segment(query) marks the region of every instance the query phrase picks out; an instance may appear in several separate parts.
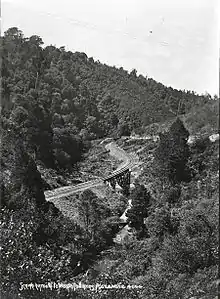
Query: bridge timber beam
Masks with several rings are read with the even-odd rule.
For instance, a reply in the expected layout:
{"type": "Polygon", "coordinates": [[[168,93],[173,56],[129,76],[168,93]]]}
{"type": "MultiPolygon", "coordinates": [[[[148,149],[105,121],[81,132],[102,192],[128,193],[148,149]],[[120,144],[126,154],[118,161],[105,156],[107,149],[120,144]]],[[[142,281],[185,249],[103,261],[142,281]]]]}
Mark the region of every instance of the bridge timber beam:
{"type": "Polygon", "coordinates": [[[113,189],[115,189],[116,185],[116,182],[122,188],[123,192],[123,194],[127,196],[129,195],[130,187],[131,175],[131,171],[128,169],[127,169],[121,173],[114,175],[116,176],[109,177],[105,179],[104,178],[104,182],[109,182],[113,189]]]}

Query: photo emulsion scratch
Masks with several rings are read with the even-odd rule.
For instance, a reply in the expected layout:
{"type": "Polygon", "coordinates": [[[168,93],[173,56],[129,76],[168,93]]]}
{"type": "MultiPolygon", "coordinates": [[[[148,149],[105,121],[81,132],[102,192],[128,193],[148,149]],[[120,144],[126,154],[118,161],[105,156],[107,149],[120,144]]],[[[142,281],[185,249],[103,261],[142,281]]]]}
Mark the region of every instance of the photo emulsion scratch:
{"type": "Polygon", "coordinates": [[[0,242],[0,295],[2,299],[73,299],[216,299],[220,296],[218,263],[219,231],[219,55],[219,4],[217,0],[37,0],[1,0],[0,66],[1,152],[0,201],[1,205],[0,222],[1,237],[0,242]]]}

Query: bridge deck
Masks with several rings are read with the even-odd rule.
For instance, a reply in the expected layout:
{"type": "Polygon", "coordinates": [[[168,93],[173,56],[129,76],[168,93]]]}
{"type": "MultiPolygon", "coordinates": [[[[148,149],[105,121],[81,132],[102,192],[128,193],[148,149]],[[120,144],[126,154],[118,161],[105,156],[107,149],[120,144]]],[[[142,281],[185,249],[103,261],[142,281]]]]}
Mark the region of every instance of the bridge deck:
{"type": "Polygon", "coordinates": [[[126,167],[126,168],[122,170],[123,169],[121,169],[114,173],[104,178],[103,179],[104,183],[105,182],[112,179],[112,178],[116,178],[118,176],[122,175],[122,174],[130,171],[129,167],[126,167]]]}

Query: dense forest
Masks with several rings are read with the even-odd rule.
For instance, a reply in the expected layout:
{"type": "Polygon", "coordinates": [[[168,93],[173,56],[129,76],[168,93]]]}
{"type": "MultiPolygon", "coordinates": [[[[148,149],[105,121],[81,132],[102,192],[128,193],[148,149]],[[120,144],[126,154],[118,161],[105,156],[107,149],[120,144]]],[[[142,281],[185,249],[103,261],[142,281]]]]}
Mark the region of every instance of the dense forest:
{"type": "Polygon", "coordinates": [[[17,28],[9,28],[1,39],[1,181],[1,297],[6,298],[143,298],[166,299],[186,298],[214,299],[216,295],[217,261],[218,245],[217,235],[218,201],[218,142],[211,142],[207,136],[218,132],[218,97],[173,89],[137,73],[135,69],[130,73],[122,68],[110,67],[82,53],[66,51],[64,47],[44,46],[41,38],[35,35],[28,38],[17,28]],[[52,173],[58,175],[62,185],[66,185],[66,178],[77,175],[83,162],[93,148],[95,141],[110,137],[117,141],[123,136],[150,134],[159,128],[159,141],[150,146],[146,140],[143,161],[144,166],[140,178],[136,178],[135,185],[128,197],[111,193],[102,200],[89,189],[75,197],[76,221],[66,218],[52,203],[45,200],[44,191],[53,188],[50,183],[52,173]],[[21,283],[72,282],[80,281],[86,284],[131,284],[144,286],[139,289],[116,290],[97,292],[86,290],[42,290],[19,290],[21,283]],[[132,200],[132,208],[127,211],[128,222],[134,236],[121,245],[115,245],[113,240],[119,229],[119,217],[125,208],[128,199],[132,200]],[[192,144],[188,144],[187,139],[192,133],[201,136],[192,144]],[[148,160],[149,153],[153,154],[153,160],[148,160]],[[47,174],[47,179],[42,178],[42,173],[47,174]],[[84,275],[89,270],[90,275],[84,275]]]}
{"type": "Polygon", "coordinates": [[[112,134],[118,136],[143,129],[147,125],[173,118],[179,109],[179,114],[187,114],[192,108],[205,106],[210,99],[210,95],[200,96],[190,91],[185,92],[166,87],[150,78],[146,78],[141,75],[137,76],[134,69],[130,74],[121,68],[110,67],[90,58],[84,53],[65,51],[65,47],[59,48],[52,46],[43,47],[43,40],[38,36],[24,37],[21,31],[16,28],[10,28],[1,39],[2,73],[2,113],[5,127],[15,126],[32,153],[48,167],[67,167],[80,160],[82,152],[89,146],[88,141],[92,139],[99,138],[112,134]]]}

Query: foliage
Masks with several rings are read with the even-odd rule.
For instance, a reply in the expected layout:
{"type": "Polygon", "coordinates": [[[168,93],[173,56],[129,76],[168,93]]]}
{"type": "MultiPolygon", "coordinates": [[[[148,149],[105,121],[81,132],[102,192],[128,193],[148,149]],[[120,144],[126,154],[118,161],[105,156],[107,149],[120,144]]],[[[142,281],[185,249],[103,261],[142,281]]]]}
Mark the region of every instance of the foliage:
{"type": "Polygon", "coordinates": [[[189,149],[187,142],[189,134],[188,132],[179,118],[178,117],[174,123],[171,126],[168,132],[160,135],[160,142],[155,152],[155,159],[157,163],[158,169],[158,175],[163,177],[168,180],[174,184],[189,179],[189,173],[187,173],[186,165],[190,154],[189,149]]]}
{"type": "Polygon", "coordinates": [[[82,230],[79,226],[64,218],[58,209],[56,209],[52,203],[46,202],[43,191],[43,184],[39,172],[33,159],[22,142],[21,136],[12,131],[2,131],[1,166],[1,219],[0,223],[1,229],[1,286],[2,296],[6,296],[6,298],[16,298],[19,292],[20,282],[27,283],[33,282],[40,283],[44,281],[61,281],[68,277],[78,274],[79,269],[76,269],[76,265],[83,257],[85,253],[90,251],[91,247],[82,230]],[[71,250],[63,250],[63,247],[71,248],[71,250]]]}
{"type": "Polygon", "coordinates": [[[180,114],[188,113],[193,106],[201,107],[210,102],[210,97],[204,96],[199,96],[192,92],[185,92],[166,87],[151,78],[144,78],[142,75],[138,76],[133,70],[130,74],[122,68],[118,69],[95,61],[84,53],[66,51],[64,47],[58,48],[51,45],[44,47],[42,39],[38,36],[34,35],[28,38],[23,35],[22,31],[14,27],[7,30],[1,39],[2,49],[2,114],[12,122],[22,133],[23,138],[28,144],[31,151],[36,153],[38,159],[44,162],[47,167],[55,167],[56,163],[60,167],[70,166],[81,158],[83,146],[78,147],[75,153],[75,159],[63,148],[57,147],[53,137],[55,131],[59,128],[66,136],[66,131],[70,131],[75,135],[81,134],[86,139],[93,139],[102,137],[110,134],[129,135],[132,130],[138,130],[149,124],[172,118],[176,114],[178,109],[180,114]],[[181,100],[181,109],[178,108],[181,100]]]}
{"type": "Polygon", "coordinates": [[[107,246],[112,245],[113,238],[118,229],[119,220],[117,216],[114,216],[109,208],[106,204],[106,200],[98,198],[91,190],[85,190],[79,198],[77,203],[78,219],[79,222],[85,231],[86,237],[90,240],[91,244],[94,244],[97,249],[101,250],[107,246]]]}
{"type": "Polygon", "coordinates": [[[16,27],[7,30],[1,40],[2,71],[1,160],[1,176],[0,180],[1,192],[1,286],[2,298],[38,298],[40,293],[33,291],[19,292],[20,282],[72,282],[77,277],[86,283],[117,284],[138,284],[144,287],[139,290],[118,289],[97,293],[81,290],[75,292],[47,290],[41,293],[42,298],[118,298],[185,299],[195,296],[205,299],[214,299],[216,288],[213,281],[216,277],[218,246],[217,232],[219,171],[218,170],[218,142],[212,143],[206,138],[201,139],[190,146],[186,143],[190,132],[208,132],[216,130],[218,98],[213,99],[208,95],[200,96],[188,91],[179,91],[161,84],[150,78],[145,78],[134,70],[130,74],[122,68],[110,67],[90,58],[84,53],[66,51],[64,47],[58,48],[51,46],[43,47],[43,40],[38,36],[24,37],[22,32],[16,27]],[[119,217],[125,206],[124,198],[119,199],[111,194],[106,198],[100,199],[91,191],[84,192],[76,202],[79,225],[65,218],[53,204],[46,201],[44,195],[44,185],[36,163],[58,171],[71,170],[82,158],[84,153],[92,144],[92,140],[110,135],[115,137],[129,136],[131,132],[144,132],[145,125],[150,125],[149,132],[158,132],[158,123],[165,128],[175,117],[179,114],[166,133],[160,135],[160,140],[155,152],[152,144],[149,151],[154,151],[154,158],[149,154],[144,161],[145,166],[141,184],[137,184],[131,195],[132,207],[127,213],[129,224],[136,229],[138,238],[127,243],[125,247],[116,246],[112,241],[119,228],[119,217]],[[82,274],[89,269],[88,276],[82,274]]]}
{"type": "MultiPolygon", "coordinates": [[[[209,298],[216,299],[217,285],[216,287],[218,256],[218,222],[218,188],[219,182],[218,161],[219,149],[218,142],[211,143],[208,138],[203,138],[188,147],[190,154],[185,166],[191,169],[192,175],[190,180],[173,183],[168,180],[163,183],[163,188],[160,188],[159,182],[160,178],[155,177],[154,167],[157,161],[151,161],[145,171],[150,172],[154,175],[155,184],[149,185],[148,179],[141,182],[147,185],[155,199],[150,201],[150,206],[144,204],[144,196],[139,202],[137,195],[136,202],[143,206],[139,214],[146,212],[144,223],[147,232],[141,236],[141,240],[135,240],[122,247],[117,247],[107,252],[98,263],[109,265],[100,269],[92,281],[98,282],[104,277],[108,277],[109,282],[116,280],[123,284],[124,278],[128,279],[130,283],[142,285],[142,289],[136,294],[136,298],[168,298],[172,299],[198,297],[204,299],[209,298]],[[155,188],[160,190],[154,192],[155,188]]],[[[132,298],[132,294],[127,293],[127,298],[132,298]]],[[[134,190],[134,195],[138,193],[138,188],[134,190]]],[[[115,298],[120,298],[116,292],[115,298]]],[[[131,213],[132,217],[137,215],[131,213]]]]}
{"type": "Polygon", "coordinates": [[[148,190],[142,185],[136,185],[130,196],[131,198],[131,208],[127,211],[126,216],[128,217],[127,221],[129,222],[130,226],[135,228],[139,233],[138,234],[139,236],[143,235],[145,230],[144,219],[148,217],[149,215],[149,210],[151,203],[152,199],[150,194],[148,190]]]}
{"type": "Polygon", "coordinates": [[[202,135],[208,134],[210,135],[217,132],[219,127],[219,99],[215,97],[215,100],[208,101],[207,103],[198,107],[199,106],[192,107],[189,113],[185,114],[183,117],[184,122],[187,128],[190,132],[193,135],[197,134],[202,135]]]}
{"type": "Polygon", "coordinates": [[[127,123],[119,123],[118,128],[118,133],[119,137],[124,136],[129,136],[131,135],[131,131],[127,123]]]}

